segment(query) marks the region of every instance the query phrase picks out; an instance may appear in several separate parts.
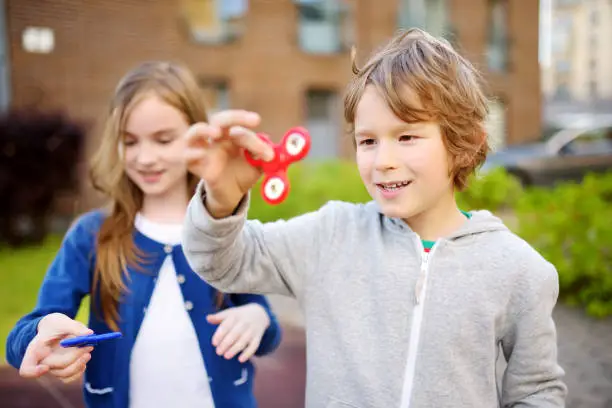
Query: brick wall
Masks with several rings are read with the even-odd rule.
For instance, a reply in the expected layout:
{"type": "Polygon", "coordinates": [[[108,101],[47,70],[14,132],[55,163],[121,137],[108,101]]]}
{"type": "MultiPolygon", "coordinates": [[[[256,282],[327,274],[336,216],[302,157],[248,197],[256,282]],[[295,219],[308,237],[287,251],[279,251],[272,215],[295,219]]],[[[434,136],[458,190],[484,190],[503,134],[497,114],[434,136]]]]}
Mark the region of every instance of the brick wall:
{"type": "MultiPolygon", "coordinates": [[[[167,0],[7,0],[13,106],[21,106],[34,103],[65,108],[74,116],[93,121],[88,153],[97,141],[97,126],[117,81],[128,69],[146,59],[171,59],[185,63],[202,78],[223,79],[229,85],[231,105],[261,112],[264,121],[262,128],[274,135],[281,135],[287,128],[305,122],[305,91],[310,88],[342,91],[350,76],[349,52],[331,56],[315,56],[302,53],[297,44],[297,14],[291,0],[251,0],[246,21],[246,35],[234,43],[217,46],[204,46],[191,41],[180,19],[180,1],[167,0]],[[21,33],[28,25],[53,28],[55,35],[55,50],[50,54],[25,53],[21,46],[21,33]]],[[[512,31],[511,72],[507,75],[491,75],[492,88],[507,103],[509,140],[515,142],[537,137],[540,127],[540,92],[537,59],[537,2],[511,2],[509,20],[512,31]]],[[[397,17],[397,0],[354,0],[354,14],[358,49],[362,56],[395,32],[397,17]]],[[[481,64],[486,40],[486,0],[450,0],[453,23],[466,54],[481,64]]],[[[339,135],[340,151],[348,157],[351,153],[350,143],[339,135]]],[[[88,207],[95,199],[86,187],[83,206],[88,207]]]]}

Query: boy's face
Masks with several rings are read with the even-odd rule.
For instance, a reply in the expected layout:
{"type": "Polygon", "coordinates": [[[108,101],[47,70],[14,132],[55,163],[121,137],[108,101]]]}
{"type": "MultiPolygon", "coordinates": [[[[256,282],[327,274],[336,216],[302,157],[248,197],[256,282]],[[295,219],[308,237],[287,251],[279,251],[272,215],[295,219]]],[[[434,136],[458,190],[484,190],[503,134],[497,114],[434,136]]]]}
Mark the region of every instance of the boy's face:
{"type": "Polygon", "coordinates": [[[439,125],[431,122],[411,124],[404,122],[396,116],[373,85],[368,85],[356,109],[355,124],[356,159],[361,177],[369,193],[379,204],[385,215],[406,220],[453,200],[453,186],[449,171],[449,157],[443,141],[439,125]]]}

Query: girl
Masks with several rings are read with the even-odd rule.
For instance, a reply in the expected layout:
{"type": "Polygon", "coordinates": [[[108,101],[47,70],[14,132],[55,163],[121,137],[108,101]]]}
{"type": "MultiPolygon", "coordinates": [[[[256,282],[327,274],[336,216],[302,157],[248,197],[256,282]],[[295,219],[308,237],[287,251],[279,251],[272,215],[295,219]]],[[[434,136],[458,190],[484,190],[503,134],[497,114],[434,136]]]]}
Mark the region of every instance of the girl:
{"type": "Polygon", "coordinates": [[[252,388],[254,369],[249,357],[271,353],[280,343],[280,328],[265,299],[257,295],[222,295],[198,277],[187,263],[180,245],[181,229],[189,198],[193,193],[197,181],[187,170],[182,157],[185,141],[181,136],[194,123],[208,120],[197,82],[185,68],[167,62],[148,62],[128,73],[116,90],[99,150],[94,158],[91,174],[93,185],[110,198],[110,209],[93,211],[80,217],[69,231],[42,284],[36,309],[17,322],[7,340],[7,360],[28,379],[49,373],[67,382],[78,379],[84,371],[84,394],[87,407],[256,407],[252,388]],[[94,347],[64,349],[58,345],[63,338],[110,331],[122,331],[122,338],[101,343],[94,347]],[[91,298],[89,329],[74,319],[83,297],[90,294],[91,298]]]}

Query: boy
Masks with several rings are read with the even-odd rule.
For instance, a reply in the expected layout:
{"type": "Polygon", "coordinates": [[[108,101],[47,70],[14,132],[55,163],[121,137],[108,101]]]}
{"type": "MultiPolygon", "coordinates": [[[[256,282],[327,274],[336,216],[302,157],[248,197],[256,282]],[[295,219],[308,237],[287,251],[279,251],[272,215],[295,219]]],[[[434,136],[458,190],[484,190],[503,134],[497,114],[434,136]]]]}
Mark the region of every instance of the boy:
{"type": "Polygon", "coordinates": [[[191,202],[185,226],[184,247],[191,267],[212,285],[224,291],[285,294],[298,298],[305,314],[307,338],[307,407],[491,407],[496,406],[563,407],[566,392],[557,358],[555,326],[551,314],[559,292],[556,269],[487,211],[461,212],[453,194],[465,187],[468,176],[484,161],[488,148],[483,123],[487,114],[486,102],[476,70],[447,43],[415,29],[399,34],[369,60],[350,83],[345,100],[345,117],[353,130],[358,170],[374,201],[359,205],[332,201],[317,211],[285,221],[264,224],[246,220],[250,189],[261,174],[243,159],[241,147],[267,160],[272,152],[249,130],[260,122],[254,113],[234,111],[220,113],[208,124],[196,125],[189,134],[190,148],[186,155],[191,171],[202,178],[200,189],[191,202]],[[508,363],[500,391],[496,385],[496,360],[500,346],[508,363]]]}

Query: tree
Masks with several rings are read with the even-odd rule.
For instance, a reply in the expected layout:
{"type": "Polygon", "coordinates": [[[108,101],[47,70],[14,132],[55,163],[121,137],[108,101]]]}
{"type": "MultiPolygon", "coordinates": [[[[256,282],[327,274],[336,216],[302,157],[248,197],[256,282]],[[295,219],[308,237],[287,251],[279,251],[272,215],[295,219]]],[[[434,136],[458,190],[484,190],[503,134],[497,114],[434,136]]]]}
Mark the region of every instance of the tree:
{"type": "Polygon", "coordinates": [[[48,233],[48,223],[56,197],[59,193],[67,190],[72,191],[78,186],[77,168],[84,144],[86,132],[85,124],[74,120],[62,112],[48,112],[31,109],[9,111],[0,117],[0,242],[15,246],[40,243],[48,233]]]}

